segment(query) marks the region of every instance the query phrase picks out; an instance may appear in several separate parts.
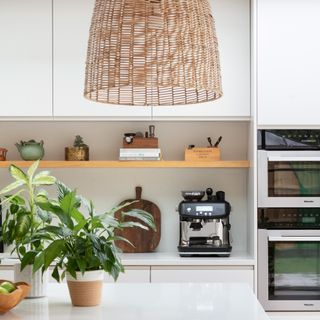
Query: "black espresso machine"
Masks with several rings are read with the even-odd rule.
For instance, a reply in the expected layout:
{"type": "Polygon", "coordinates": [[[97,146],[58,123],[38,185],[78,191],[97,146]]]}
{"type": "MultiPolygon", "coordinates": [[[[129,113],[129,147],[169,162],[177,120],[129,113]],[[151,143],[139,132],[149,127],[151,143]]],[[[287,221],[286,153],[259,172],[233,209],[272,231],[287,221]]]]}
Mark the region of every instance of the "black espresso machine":
{"type": "Polygon", "coordinates": [[[181,257],[200,256],[230,256],[232,248],[230,241],[229,233],[231,226],[229,222],[229,218],[231,207],[229,203],[225,199],[225,193],[219,190],[214,196],[212,188],[207,188],[206,191],[183,191],[182,194],[184,201],[180,202],[178,210],[180,219],[180,240],[178,250],[181,257]],[[202,200],[206,192],[207,198],[206,200],[202,200]]]}

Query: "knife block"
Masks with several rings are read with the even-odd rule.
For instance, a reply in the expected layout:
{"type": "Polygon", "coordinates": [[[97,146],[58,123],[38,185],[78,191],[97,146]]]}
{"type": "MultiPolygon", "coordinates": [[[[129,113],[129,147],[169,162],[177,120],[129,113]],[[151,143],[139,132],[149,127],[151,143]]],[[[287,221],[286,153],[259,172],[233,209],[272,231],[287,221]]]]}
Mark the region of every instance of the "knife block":
{"type": "Polygon", "coordinates": [[[130,143],[126,142],[125,137],[123,140],[123,148],[158,148],[158,138],[155,137],[151,138],[137,137],[133,137],[133,141],[130,143]]]}
{"type": "Polygon", "coordinates": [[[216,147],[217,148],[213,147],[214,148],[199,148],[185,149],[185,161],[217,161],[221,160],[221,157],[220,148],[216,147]]]}

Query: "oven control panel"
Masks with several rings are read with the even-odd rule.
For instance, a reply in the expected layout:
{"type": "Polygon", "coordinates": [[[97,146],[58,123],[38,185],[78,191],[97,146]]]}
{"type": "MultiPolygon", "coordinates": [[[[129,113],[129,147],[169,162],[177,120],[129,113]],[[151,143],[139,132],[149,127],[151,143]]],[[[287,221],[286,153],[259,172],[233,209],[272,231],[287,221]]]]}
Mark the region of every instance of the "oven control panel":
{"type": "Polygon", "coordinates": [[[320,149],[320,130],[312,129],[297,130],[289,129],[281,129],[277,130],[258,130],[258,149],[273,150],[316,150],[320,149]]]}
{"type": "Polygon", "coordinates": [[[258,208],[258,228],[261,229],[320,229],[320,208],[258,208]]]}

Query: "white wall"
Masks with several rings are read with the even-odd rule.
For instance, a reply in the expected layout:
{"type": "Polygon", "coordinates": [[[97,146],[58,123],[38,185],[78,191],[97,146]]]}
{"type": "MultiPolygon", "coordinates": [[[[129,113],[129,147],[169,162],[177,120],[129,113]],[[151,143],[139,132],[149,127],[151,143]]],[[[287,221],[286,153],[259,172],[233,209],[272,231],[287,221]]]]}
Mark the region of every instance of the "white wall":
{"type": "MultiPolygon", "coordinates": [[[[80,193],[93,200],[99,210],[106,210],[121,201],[134,196],[134,187],[140,184],[143,188],[143,198],[155,202],[160,208],[162,215],[162,237],[158,251],[175,251],[178,241],[178,214],[175,210],[181,199],[181,190],[204,189],[211,186],[215,190],[225,190],[226,198],[232,205],[231,219],[233,243],[234,250],[247,251],[247,169],[149,169],[59,169],[51,170],[53,174],[70,186],[78,189],[80,193]]],[[[13,160],[20,159],[14,143],[21,140],[41,139],[45,141],[46,160],[64,160],[64,147],[72,144],[74,136],[78,134],[82,135],[85,141],[90,147],[90,160],[116,160],[124,132],[145,131],[149,123],[141,122],[1,122],[0,126],[0,146],[8,148],[8,159],[13,160]]],[[[214,141],[220,135],[224,136],[221,143],[222,153],[222,159],[229,160],[247,159],[248,123],[244,122],[173,122],[169,123],[160,122],[156,124],[156,134],[159,138],[165,160],[182,160],[185,145],[192,144],[199,146],[207,146],[206,138],[210,135],[214,141]]],[[[10,181],[7,169],[0,169],[0,188],[10,181]]]]}

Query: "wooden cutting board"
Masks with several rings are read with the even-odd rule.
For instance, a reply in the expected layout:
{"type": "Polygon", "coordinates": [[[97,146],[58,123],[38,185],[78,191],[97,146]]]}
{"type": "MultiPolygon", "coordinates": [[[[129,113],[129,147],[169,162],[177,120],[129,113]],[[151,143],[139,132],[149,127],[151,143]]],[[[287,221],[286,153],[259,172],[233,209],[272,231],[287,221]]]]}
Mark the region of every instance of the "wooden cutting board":
{"type": "MultiPolygon", "coordinates": [[[[136,199],[130,199],[122,201],[121,204],[138,200],[138,201],[121,210],[124,211],[128,211],[131,209],[139,209],[144,210],[149,213],[154,217],[156,228],[156,232],[152,230],[145,230],[137,227],[131,228],[127,228],[123,230],[115,232],[118,235],[124,237],[134,244],[134,247],[127,243],[123,241],[117,241],[116,244],[123,252],[128,253],[134,253],[151,252],[155,250],[158,245],[160,241],[161,235],[161,215],[160,210],[157,205],[150,201],[141,198],[142,192],[142,187],[137,186],[135,190],[136,190],[136,199]]],[[[140,220],[130,217],[126,217],[124,221],[136,221],[141,222],[140,220]]],[[[120,213],[116,213],[116,217],[119,217],[120,213]]]]}

